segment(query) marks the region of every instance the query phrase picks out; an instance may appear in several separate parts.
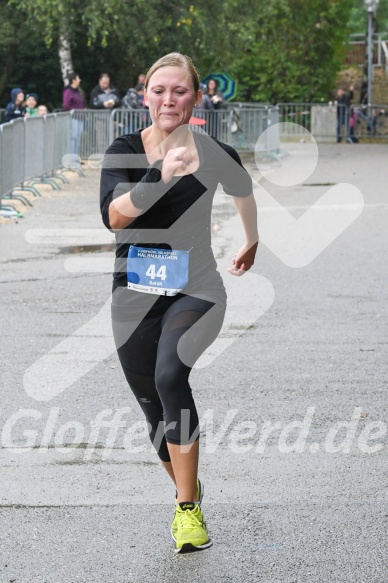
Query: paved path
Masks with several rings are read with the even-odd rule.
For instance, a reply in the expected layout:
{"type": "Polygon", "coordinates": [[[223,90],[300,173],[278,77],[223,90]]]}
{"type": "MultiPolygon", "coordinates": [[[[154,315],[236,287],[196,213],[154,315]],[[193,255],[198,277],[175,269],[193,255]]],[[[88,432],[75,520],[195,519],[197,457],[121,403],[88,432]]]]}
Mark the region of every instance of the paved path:
{"type": "MultiPolygon", "coordinates": [[[[215,545],[206,552],[176,557],[171,546],[169,528],[173,510],[174,491],[142,433],[142,415],[126,385],[111,346],[105,307],[110,295],[111,234],[101,229],[98,206],[98,170],[87,170],[87,177],[73,179],[70,186],[37,203],[17,224],[0,225],[2,257],[1,274],[2,399],[0,415],[1,446],[0,519],[0,582],[187,583],[252,582],[275,583],[382,583],[386,581],[388,508],[387,463],[387,267],[387,146],[320,145],[318,169],[302,184],[284,188],[271,183],[280,167],[270,162],[257,190],[264,240],[248,284],[230,295],[229,318],[218,348],[229,347],[205,367],[192,372],[192,386],[204,424],[200,475],[205,483],[204,509],[215,545]],[[312,242],[295,252],[295,232],[288,232],[277,207],[279,201],[298,219],[329,189],[342,181],[361,189],[366,203],[361,215],[305,267],[289,267],[274,249],[274,241],[289,241],[288,257],[298,262],[312,242]],[[96,430],[96,418],[109,423],[115,417],[116,430],[104,426],[96,430]],[[349,423],[334,439],[336,423],[349,423]],[[305,444],[297,424],[306,428],[305,444]],[[272,203],[260,187],[272,194],[272,203]],[[68,386],[78,369],[79,378],[68,386]],[[97,254],[91,245],[103,246],[97,254]]],[[[239,228],[227,197],[219,193],[214,214],[214,243],[223,273],[240,239],[239,228]]],[[[301,154],[301,145],[289,143],[280,168],[293,167],[301,154]]],[[[326,215],[334,206],[318,209],[313,231],[319,237],[329,215],[334,223],[340,214],[326,215]]]]}

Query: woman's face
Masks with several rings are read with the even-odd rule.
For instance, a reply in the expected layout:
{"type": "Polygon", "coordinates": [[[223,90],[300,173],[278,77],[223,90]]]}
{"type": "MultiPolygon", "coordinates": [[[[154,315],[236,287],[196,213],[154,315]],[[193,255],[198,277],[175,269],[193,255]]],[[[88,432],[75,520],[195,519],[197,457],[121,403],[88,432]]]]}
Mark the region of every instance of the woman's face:
{"type": "Polygon", "coordinates": [[[185,70],[177,66],[166,66],[159,69],[153,74],[149,80],[145,95],[145,103],[149,106],[150,114],[153,124],[157,126],[164,131],[171,132],[180,125],[188,124],[191,116],[194,105],[200,101],[202,96],[201,91],[195,92],[190,74],[185,70]]]}
{"type": "Polygon", "coordinates": [[[25,93],[21,92],[17,94],[15,101],[15,105],[20,105],[24,100],[24,94],[25,93]]]}
{"type": "Polygon", "coordinates": [[[214,79],[210,79],[208,83],[208,90],[214,91],[215,89],[216,91],[216,86],[217,86],[215,81],[214,79]]]}

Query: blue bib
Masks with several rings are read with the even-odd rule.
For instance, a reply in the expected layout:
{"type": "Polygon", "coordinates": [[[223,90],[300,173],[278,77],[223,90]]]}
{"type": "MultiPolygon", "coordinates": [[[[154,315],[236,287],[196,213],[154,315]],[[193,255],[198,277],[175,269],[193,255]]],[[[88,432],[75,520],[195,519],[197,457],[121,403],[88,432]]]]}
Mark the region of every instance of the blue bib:
{"type": "Polygon", "coordinates": [[[127,262],[127,288],[141,292],[169,296],[173,296],[177,294],[188,284],[189,262],[189,251],[175,250],[171,250],[130,246],[129,248],[127,262]]]}

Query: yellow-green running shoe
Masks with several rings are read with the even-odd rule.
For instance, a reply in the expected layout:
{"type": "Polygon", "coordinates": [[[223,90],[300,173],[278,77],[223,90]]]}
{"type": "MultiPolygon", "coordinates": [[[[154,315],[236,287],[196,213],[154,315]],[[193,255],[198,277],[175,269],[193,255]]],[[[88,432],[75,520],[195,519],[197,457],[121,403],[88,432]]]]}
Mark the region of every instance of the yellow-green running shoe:
{"type": "Polygon", "coordinates": [[[202,511],[199,505],[192,502],[181,502],[176,505],[175,513],[171,528],[172,537],[175,542],[175,552],[180,553],[191,552],[205,549],[212,546],[212,542],[208,535],[204,518],[202,511]]]}

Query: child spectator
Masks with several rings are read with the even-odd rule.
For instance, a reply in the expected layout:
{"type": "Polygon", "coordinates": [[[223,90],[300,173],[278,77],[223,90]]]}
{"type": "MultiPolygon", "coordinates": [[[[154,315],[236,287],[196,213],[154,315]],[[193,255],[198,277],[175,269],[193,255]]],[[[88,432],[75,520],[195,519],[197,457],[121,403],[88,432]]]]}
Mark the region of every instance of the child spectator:
{"type": "Polygon", "coordinates": [[[349,141],[352,143],[358,143],[359,141],[356,135],[355,134],[355,128],[356,122],[358,115],[358,109],[354,107],[351,107],[350,111],[349,124],[349,141]]]}
{"type": "Polygon", "coordinates": [[[24,92],[19,88],[15,88],[11,90],[11,100],[6,107],[3,118],[4,123],[8,122],[21,117],[24,117],[25,113],[25,108],[23,104],[24,100],[24,92]]]}
{"type": "Polygon", "coordinates": [[[28,117],[34,117],[38,115],[37,109],[38,95],[35,93],[29,93],[26,95],[26,99],[25,103],[26,107],[26,111],[25,116],[28,117]]]}
{"type": "Polygon", "coordinates": [[[37,109],[37,115],[39,116],[43,115],[47,115],[48,114],[48,110],[46,105],[39,105],[37,109]]]}

